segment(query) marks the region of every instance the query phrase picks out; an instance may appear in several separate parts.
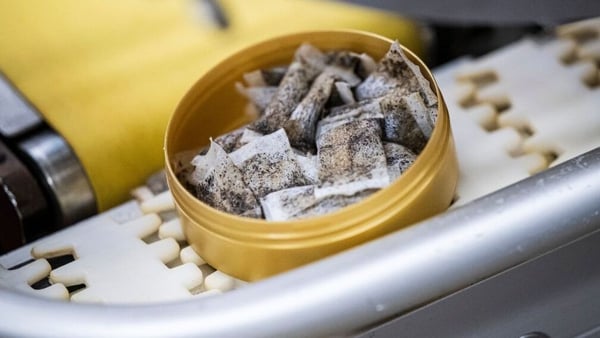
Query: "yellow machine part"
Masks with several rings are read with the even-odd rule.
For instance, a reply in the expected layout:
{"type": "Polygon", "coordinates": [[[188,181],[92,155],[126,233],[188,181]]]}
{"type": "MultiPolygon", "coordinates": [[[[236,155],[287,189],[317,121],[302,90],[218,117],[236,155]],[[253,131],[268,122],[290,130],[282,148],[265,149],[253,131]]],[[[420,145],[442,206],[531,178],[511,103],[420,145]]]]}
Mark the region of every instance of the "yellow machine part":
{"type": "Polygon", "coordinates": [[[81,161],[95,191],[99,210],[104,210],[128,199],[129,190],[143,183],[146,178],[163,167],[163,139],[168,119],[185,93],[204,72],[230,54],[257,41],[283,34],[303,30],[348,28],[369,31],[397,40],[417,53],[423,50],[416,25],[396,15],[336,2],[288,0],[223,0],[219,1],[231,25],[225,30],[216,29],[199,10],[201,0],[127,0],[123,1],[79,0],[44,1],[24,0],[0,0],[0,69],[43,115],[50,125],[66,138],[81,161]]]}

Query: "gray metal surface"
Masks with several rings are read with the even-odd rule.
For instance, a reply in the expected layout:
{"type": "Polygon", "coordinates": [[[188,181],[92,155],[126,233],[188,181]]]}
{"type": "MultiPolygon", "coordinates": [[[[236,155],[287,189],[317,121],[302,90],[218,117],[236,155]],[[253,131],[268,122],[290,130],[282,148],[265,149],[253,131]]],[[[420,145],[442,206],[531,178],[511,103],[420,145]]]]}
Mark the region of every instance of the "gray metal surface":
{"type": "Polygon", "coordinates": [[[50,203],[54,203],[53,209],[57,214],[57,224],[62,227],[91,216],[96,213],[96,201],[93,189],[78,159],[73,151],[63,138],[51,130],[45,130],[26,139],[18,144],[19,149],[30,159],[29,163],[50,193],[50,203]]]}
{"type": "Polygon", "coordinates": [[[246,336],[313,336],[353,334],[402,315],[551,251],[600,229],[600,147],[593,151],[459,208],[343,253],[318,262],[220,296],[176,303],[142,306],[112,306],[68,304],[40,299],[0,289],[0,335],[42,336],[50,334],[56,336],[209,336],[213,337],[246,336]],[[35,324],[21,319],[26,316],[35,319],[35,324]]]}
{"type": "Polygon", "coordinates": [[[8,138],[14,137],[26,132],[42,124],[42,119],[35,109],[31,105],[8,81],[0,71],[0,134],[8,138]]]}
{"type": "Polygon", "coordinates": [[[429,0],[408,1],[376,0],[345,0],[346,2],[359,4],[393,11],[422,20],[426,20],[441,23],[468,24],[497,25],[514,25],[537,24],[548,26],[596,16],[600,14],[600,2],[592,0],[573,0],[569,1],[559,0],[530,0],[526,1],[518,0],[495,1],[491,0],[455,0],[451,1],[429,0]]]}
{"type": "Polygon", "coordinates": [[[600,230],[571,244],[559,248],[537,259],[528,262],[458,292],[363,333],[356,338],[399,337],[458,337],[462,338],[475,337],[499,338],[512,337],[540,338],[545,337],[600,337],[600,245],[600,230]],[[537,337],[531,333],[538,333],[537,337]]]}

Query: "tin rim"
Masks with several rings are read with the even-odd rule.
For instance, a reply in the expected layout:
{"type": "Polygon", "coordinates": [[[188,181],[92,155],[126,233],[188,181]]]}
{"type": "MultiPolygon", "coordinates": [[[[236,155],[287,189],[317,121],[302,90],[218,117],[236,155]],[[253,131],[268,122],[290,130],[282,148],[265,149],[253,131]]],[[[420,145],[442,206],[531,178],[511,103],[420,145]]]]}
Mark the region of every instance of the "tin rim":
{"type": "Polygon", "coordinates": [[[207,84],[214,81],[221,83],[233,83],[237,77],[231,70],[244,64],[248,71],[277,64],[261,63],[261,59],[268,56],[278,45],[290,45],[289,40],[314,42],[315,38],[321,37],[320,41],[333,39],[340,35],[357,37],[356,48],[346,47],[352,50],[367,50],[380,47],[383,41],[389,47],[393,40],[371,33],[353,30],[329,30],[327,31],[312,31],[285,35],[267,40],[245,48],[227,58],[215,66],[198,80],[181,100],[169,122],[165,138],[165,154],[168,182],[180,213],[193,222],[197,226],[201,226],[215,235],[246,242],[250,240],[256,245],[276,245],[281,242],[306,241],[319,241],[319,238],[333,236],[344,233],[359,233],[376,226],[378,222],[371,221],[385,216],[389,210],[402,209],[402,203],[406,204],[408,198],[438,170],[438,166],[432,165],[430,158],[440,158],[448,147],[451,137],[448,113],[439,88],[428,68],[413,52],[402,46],[407,57],[417,64],[435,92],[438,99],[438,117],[431,136],[426,145],[410,168],[391,184],[361,201],[328,214],[299,220],[281,221],[271,221],[248,218],[234,215],[220,211],[204,203],[187,191],[175,176],[170,158],[176,153],[170,141],[180,130],[186,115],[195,111],[202,102],[199,98],[211,96],[220,86],[207,89],[207,84]],[[246,55],[254,50],[252,62],[244,62],[246,55]],[[202,219],[202,225],[198,224],[197,219],[202,219]]]}

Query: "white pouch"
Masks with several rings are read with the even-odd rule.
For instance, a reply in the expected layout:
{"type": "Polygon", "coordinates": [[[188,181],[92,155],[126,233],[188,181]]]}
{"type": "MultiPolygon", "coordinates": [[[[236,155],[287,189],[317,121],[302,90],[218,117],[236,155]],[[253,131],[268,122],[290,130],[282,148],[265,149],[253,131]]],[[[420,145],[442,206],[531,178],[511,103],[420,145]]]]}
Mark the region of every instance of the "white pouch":
{"type": "Polygon", "coordinates": [[[325,55],[316,48],[308,44],[303,44],[297,50],[295,54],[295,59],[288,68],[273,98],[266,107],[263,116],[252,124],[251,128],[260,133],[268,134],[282,127],[284,123],[288,120],[294,109],[298,105],[309,90],[312,82],[325,67],[325,55]]]}
{"type": "Polygon", "coordinates": [[[230,153],[239,147],[239,141],[244,131],[245,127],[239,128],[217,137],[212,141],[216,143],[223,148],[226,153],[230,153]]]}
{"type": "Polygon", "coordinates": [[[230,159],[222,147],[215,142],[211,141],[211,145],[206,155],[198,155],[190,162],[195,168],[190,177],[190,183],[195,189],[195,196],[209,205],[219,210],[238,215],[258,218],[262,216],[262,212],[257,199],[245,183],[243,179],[243,175],[230,159]]]}
{"type": "Polygon", "coordinates": [[[274,67],[266,69],[261,69],[253,71],[243,74],[244,80],[249,87],[255,87],[278,86],[281,81],[287,70],[288,67],[282,66],[280,67],[274,67]]]}
{"type": "Polygon", "coordinates": [[[297,214],[316,203],[316,199],[314,195],[314,185],[308,185],[289,188],[273,192],[260,199],[260,201],[264,214],[266,220],[277,221],[283,221],[291,219],[297,214]]]}
{"type": "Polygon", "coordinates": [[[390,181],[387,170],[385,154],[381,140],[381,129],[379,121],[375,119],[359,119],[337,125],[321,132],[317,139],[320,184],[315,190],[315,196],[319,199],[334,195],[353,195],[363,190],[384,188],[390,181]]]}
{"type": "Polygon", "coordinates": [[[309,184],[309,180],[305,177],[303,172],[290,145],[286,134],[283,128],[271,134],[260,137],[229,154],[229,156],[235,165],[242,173],[243,179],[256,196],[260,198],[272,192],[295,186],[300,186],[309,184]]]}
{"type": "Polygon", "coordinates": [[[327,196],[319,200],[315,195],[315,185],[302,186],[290,188],[271,193],[260,199],[266,220],[282,221],[305,218],[322,215],[333,212],[347,206],[358,202],[378,190],[365,190],[350,196],[340,195],[327,196]]]}
{"type": "Polygon", "coordinates": [[[385,151],[388,175],[389,175],[391,181],[394,181],[412,165],[416,159],[416,155],[407,148],[401,145],[394,143],[388,142],[384,142],[383,146],[385,151]]]}
{"type": "Polygon", "coordinates": [[[371,189],[367,190],[364,190],[350,196],[342,195],[337,195],[327,196],[321,199],[319,199],[312,205],[296,213],[292,218],[295,219],[300,219],[322,215],[333,212],[355,203],[359,202],[370,195],[377,191],[377,189],[371,189]]]}
{"type": "Polygon", "coordinates": [[[319,117],[320,113],[330,96],[335,77],[330,73],[324,70],[314,81],[309,91],[299,104],[296,106],[288,120],[284,123],[284,127],[289,138],[290,142],[293,147],[305,152],[309,151],[314,152],[315,146],[315,134],[316,124],[319,117]]]}
{"type": "Polygon", "coordinates": [[[359,101],[364,99],[378,97],[388,94],[392,90],[399,91],[403,96],[417,91],[422,97],[428,107],[432,107],[437,105],[437,96],[432,90],[428,81],[422,74],[419,66],[407,59],[398,43],[394,42],[384,57],[380,61],[376,70],[367,77],[356,89],[356,97],[359,101]]]}
{"type": "Polygon", "coordinates": [[[263,112],[272,100],[276,93],[278,88],[274,86],[255,86],[245,87],[241,82],[236,82],[235,87],[238,92],[244,96],[251,102],[255,105],[259,112],[263,112]]]}
{"type": "Polygon", "coordinates": [[[432,131],[432,127],[429,122],[427,109],[423,104],[419,94],[415,93],[405,96],[396,95],[393,93],[382,98],[379,102],[384,117],[383,130],[383,140],[403,145],[409,148],[416,154],[420,153],[425,146],[432,131]]]}

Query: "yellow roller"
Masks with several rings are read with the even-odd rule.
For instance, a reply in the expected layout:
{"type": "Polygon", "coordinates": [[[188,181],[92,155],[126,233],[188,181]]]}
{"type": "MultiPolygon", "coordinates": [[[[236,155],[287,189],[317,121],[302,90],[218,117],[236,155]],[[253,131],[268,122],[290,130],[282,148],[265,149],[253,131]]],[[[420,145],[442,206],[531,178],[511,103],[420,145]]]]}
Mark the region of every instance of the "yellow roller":
{"type": "Polygon", "coordinates": [[[192,84],[204,72],[228,55],[246,46],[273,36],[301,30],[347,28],[366,30],[394,39],[418,53],[423,50],[417,27],[407,20],[391,14],[335,2],[314,1],[224,0],[220,2],[231,25],[225,30],[218,30],[199,14],[199,1],[147,0],[106,1],[96,0],[65,0],[58,2],[26,0],[0,0],[0,69],[38,109],[49,123],[70,143],[83,165],[94,189],[100,212],[126,200],[130,189],[143,183],[146,177],[163,167],[162,143],[167,122],[177,103],[192,84]]]}

